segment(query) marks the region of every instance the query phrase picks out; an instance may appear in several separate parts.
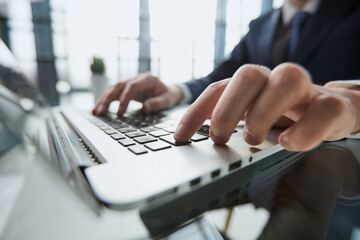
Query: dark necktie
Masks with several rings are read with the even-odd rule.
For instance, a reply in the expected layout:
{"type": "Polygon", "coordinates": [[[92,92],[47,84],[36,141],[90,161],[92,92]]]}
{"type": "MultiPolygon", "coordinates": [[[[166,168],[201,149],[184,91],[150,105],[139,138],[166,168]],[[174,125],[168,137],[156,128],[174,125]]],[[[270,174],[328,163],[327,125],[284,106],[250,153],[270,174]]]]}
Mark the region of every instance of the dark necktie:
{"type": "Polygon", "coordinates": [[[301,11],[301,12],[296,13],[291,22],[291,35],[289,44],[288,49],[287,59],[290,60],[294,59],[294,55],[299,43],[300,34],[302,27],[309,16],[309,14],[301,11]]]}

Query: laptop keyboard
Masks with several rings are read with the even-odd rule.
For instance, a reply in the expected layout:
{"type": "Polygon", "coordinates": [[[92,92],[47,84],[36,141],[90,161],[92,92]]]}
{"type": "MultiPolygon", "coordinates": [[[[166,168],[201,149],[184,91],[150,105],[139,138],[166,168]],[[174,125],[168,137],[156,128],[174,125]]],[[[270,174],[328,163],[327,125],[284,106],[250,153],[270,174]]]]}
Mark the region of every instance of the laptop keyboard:
{"type": "Polygon", "coordinates": [[[190,144],[193,142],[197,142],[209,139],[209,125],[203,125],[195,135],[187,142],[176,142],[173,137],[173,135],[178,123],[171,119],[166,119],[165,115],[160,113],[154,114],[147,114],[137,111],[138,112],[126,113],[121,116],[117,116],[114,114],[109,114],[105,116],[95,116],[91,115],[90,120],[95,125],[111,138],[119,143],[119,145],[126,148],[133,153],[137,155],[150,153],[152,152],[164,150],[174,147],[190,144]]]}
{"type": "Polygon", "coordinates": [[[0,64],[0,84],[2,84],[12,92],[13,92],[24,98],[28,98],[35,101],[38,104],[42,106],[47,106],[46,100],[45,99],[37,88],[29,82],[23,74],[17,72],[10,68],[4,66],[0,64]]]}

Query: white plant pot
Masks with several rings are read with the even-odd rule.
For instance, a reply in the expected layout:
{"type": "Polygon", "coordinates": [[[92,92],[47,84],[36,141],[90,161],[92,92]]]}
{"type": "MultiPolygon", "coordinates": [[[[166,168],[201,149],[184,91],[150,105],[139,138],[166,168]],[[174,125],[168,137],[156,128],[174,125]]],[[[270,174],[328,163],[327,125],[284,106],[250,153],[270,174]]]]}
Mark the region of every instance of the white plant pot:
{"type": "Polygon", "coordinates": [[[109,81],[108,77],[104,74],[93,74],[91,77],[91,90],[94,96],[95,104],[102,93],[108,86],[109,85],[109,81]]]}

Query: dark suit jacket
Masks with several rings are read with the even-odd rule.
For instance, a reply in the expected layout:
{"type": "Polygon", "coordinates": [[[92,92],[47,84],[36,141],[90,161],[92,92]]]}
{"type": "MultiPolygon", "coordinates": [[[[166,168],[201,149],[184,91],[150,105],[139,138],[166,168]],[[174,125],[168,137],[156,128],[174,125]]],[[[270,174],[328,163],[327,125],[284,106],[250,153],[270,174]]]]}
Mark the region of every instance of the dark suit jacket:
{"type": "MultiPolygon", "coordinates": [[[[319,7],[318,11],[308,19],[303,27],[300,37],[295,59],[288,59],[288,61],[297,63],[303,66],[311,73],[314,83],[322,85],[331,80],[337,80],[360,79],[360,0],[322,0],[319,7]]],[[[260,64],[268,67],[272,69],[271,57],[271,53],[274,37],[279,20],[281,20],[281,9],[276,9],[254,20],[250,24],[249,31],[236,47],[233,50],[229,59],[220,64],[214,71],[204,78],[190,81],[186,83],[192,93],[195,100],[208,85],[214,82],[231,77],[240,66],[247,63],[260,64]]]]}

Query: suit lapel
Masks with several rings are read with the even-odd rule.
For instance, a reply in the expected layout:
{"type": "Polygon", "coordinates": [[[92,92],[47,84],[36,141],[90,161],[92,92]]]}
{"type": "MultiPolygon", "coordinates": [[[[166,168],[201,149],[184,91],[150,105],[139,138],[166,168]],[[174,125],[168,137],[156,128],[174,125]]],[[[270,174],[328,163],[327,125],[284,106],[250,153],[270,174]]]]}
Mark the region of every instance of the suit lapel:
{"type": "Polygon", "coordinates": [[[321,43],[335,25],[340,21],[353,5],[354,1],[342,0],[344,1],[328,0],[323,0],[320,4],[319,11],[309,18],[305,25],[300,37],[298,49],[296,50],[294,59],[289,59],[290,61],[294,61],[300,63],[305,62],[310,55],[321,45],[321,43]]]}
{"type": "Polygon", "coordinates": [[[282,10],[278,9],[271,14],[270,19],[270,20],[265,22],[262,27],[258,40],[258,49],[257,47],[258,56],[260,60],[259,64],[262,64],[266,66],[271,66],[271,52],[274,39],[277,25],[280,18],[281,11],[282,10]],[[266,54],[263,53],[265,52],[266,54]]]}

